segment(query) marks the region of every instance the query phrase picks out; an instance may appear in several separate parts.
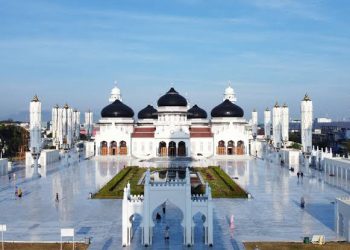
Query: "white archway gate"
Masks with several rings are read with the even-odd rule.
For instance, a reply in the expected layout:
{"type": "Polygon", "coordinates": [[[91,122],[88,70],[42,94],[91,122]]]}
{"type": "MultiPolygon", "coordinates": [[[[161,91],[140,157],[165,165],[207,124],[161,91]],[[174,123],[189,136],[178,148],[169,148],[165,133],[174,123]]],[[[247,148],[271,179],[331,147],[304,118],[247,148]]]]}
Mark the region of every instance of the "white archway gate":
{"type": "Polygon", "coordinates": [[[183,220],[181,224],[184,229],[183,241],[184,245],[190,246],[194,244],[194,228],[195,224],[193,220],[193,215],[200,213],[204,215],[206,219],[202,226],[204,226],[205,244],[212,246],[213,244],[213,207],[211,194],[211,190],[208,184],[206,182],[206,193],[203,195],[192,195],[191,190],[190,175],[188,167],[186,170],[186,178],[182,180],[178,179],[172,181],[162,182],[157,182],[151,181],[149,168],[146,172],[144,190],[144,196],[137,196],[131,195],[129,183],[124,189],[124,193],[122,209],[123,213],[122,224],[122,230],[123,246],[127,246],[130,245],[133,235],[132,223],[129,218],[131,218],[133,214],[138,214],[143,218],[140,226],[143,232],[141,237],[143,246],[150,246],[153,242],[153,231],[154,223],[152,217],[153,212],[156,209],[166,201],[168,201],[179,208],[183,215],[183,220]]]}

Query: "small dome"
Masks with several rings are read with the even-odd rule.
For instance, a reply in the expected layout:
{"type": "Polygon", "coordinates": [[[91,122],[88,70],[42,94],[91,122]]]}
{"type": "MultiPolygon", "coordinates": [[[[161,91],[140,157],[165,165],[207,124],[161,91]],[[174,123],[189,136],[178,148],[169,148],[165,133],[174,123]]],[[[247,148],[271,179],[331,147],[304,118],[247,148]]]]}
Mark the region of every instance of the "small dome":
{"type": "Polygon", "coordinates": [[[143,109],[139,111],[138,115],[138,119],[158,119],[158,117],[157,110],[151,105],[149,105],[143,109]]]}
{"type": "Polygon", "coordinates": [[[232,102],[227,99],[226,100],[214,108],[212,109],[211,114],[212,117],[242,117],[244,116],[244,112],[242,108],[237,105],[232,103],[232,102]]]}
{"type": "Polygon", "coordinates": [[[207,117],[207,112],[196,105],[195,105],[190,109],[188,110],[187,117],[189,119],[206,119],[207,117]]]}
{"type": "Polygon", "coordinates": [[[229,95],[232,94],[230,95],[234,94],[234,89],[230,86],[228,86],[225,90],[225,94],[228,95],[229,95]]]}
{"type": "Polygon", "coordinates": [[[114,102],[110,104],[103,108],[101,112],[101,116],[104,118],[132,118],[134,115],[134,113],[132,109],[123,103],[119,100],[115,100],[114,102]]]}
{"type": "Polygon", "coordinates": [[[120,95],[121,93],[120,89],[116,86],[111,90],[111,95],[120,95]]]}
{"type": "Polygon", "coordinates": [[[158,103],[157,103],[159,107],[164,106],[187,106],[187,100],[182,96],[173,88],[171,88],[166,94],[159,98],[158,103]]]}

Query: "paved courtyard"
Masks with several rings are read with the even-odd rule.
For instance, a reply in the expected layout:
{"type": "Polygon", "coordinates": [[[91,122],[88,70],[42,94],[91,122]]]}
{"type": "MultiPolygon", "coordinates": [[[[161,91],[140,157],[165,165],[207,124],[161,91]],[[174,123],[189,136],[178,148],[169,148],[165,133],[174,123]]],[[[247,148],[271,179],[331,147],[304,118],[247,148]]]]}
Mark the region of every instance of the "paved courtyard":
{"type": "MultiPolygon", "coordinates": [[[[336,236],[333,231],[334,201],[335,197],[349,195],[349,190],[337,188],[324,182],[322,173],[303,171],[306,173],[303,179],[298,180],[294,173],[271,162],[258,159],[244,160],[221,160],[196,162],[196,165],[218,164],[244,188],[252,194],[253,199],[216,199],[214,214],[214,249],[237,249],[240,241],[300,241],[303,236],[309,236],[313,234],[326,234],[326,240],[336,240],[336,236]],[[232,232],[229,228],[229,221],[232,214],[235,219],[235,228],[232,232]],[[300,197],[305,196],[306,206],[304,210],[299,207],[300,197]]],[[[36,180],[26,179],[24,169],[16,173],[16,181],[9,182],[7,176],[0,177],[0,224],[7,224],[8,230],[5,234],[5,240],[44,241],[60,241],[60,228],[67,227],[74,227],[76,231],[76,240],[83,240],[87,237],[92,237],[92,244],[90,249],[121,249],[121,200],[88,200],[89,192],[95,192],[117,173],[125,165],[138,164],[129,160],[118,160],[96,158],[69,165],[57,164],[47,167],[47,176],[36,180]],[[14,194],[16,185],[22,188],[24,195],[21,199],[16,199],[14,194]],[[60,201],[55,203],[55,193],[59,193],[60,201]]],[[[153,231],[158,242],[154,244],[153,249],[177,249],[182,248],[181,229],[177,207],[169,207],[166,218],[162,219],[153,231]],[[165,243],[162,236],[162,229],[166,224],[170,225],[170,241],[165,243]]],[[[199,227],[195,229],[196,245],[193,249],[204,249],[200,239],[201,232],[199,227]]],[[[140,249],[140,230],[137,230],[130,249],[140,249]]],[[[163,165],[167,162],[160,162],[140,163],[137,165],[163,165]]],[[[181,161],[175,164],[187,164],[181,161]]]]}

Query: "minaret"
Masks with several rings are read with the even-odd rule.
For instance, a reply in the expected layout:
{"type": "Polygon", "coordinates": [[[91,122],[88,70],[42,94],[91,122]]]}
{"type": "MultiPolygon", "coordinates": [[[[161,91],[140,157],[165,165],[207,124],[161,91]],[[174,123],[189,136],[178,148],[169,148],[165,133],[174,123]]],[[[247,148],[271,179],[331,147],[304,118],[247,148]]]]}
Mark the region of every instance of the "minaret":
{"type": "Polygon", "coordinates": [[[282,134],[282,138],[284,145],[285,148],[286,146],[286,144],[289,140],[289,109],[287,105],[285,103],[281,108],[282,119],[281,120],[282,134]]]}
{"type": "Polygon", "coordinates": [[[71,148],[73,144],[73,133],[74,129],[73,124],[73,110],[72,108],[68,108],[67,111],[68,116],[67,117],[67,135],[66,135],[68,147],[71,148]]]}
{"type": "Polygon", "coordinates": [[[265,112],[264,110],[264,127],[265,139],[267,140],[271,139],[271,112],[269,108],[266,108],[265,112]]]}
{"type": "Polygon", "coordinates": [[[74,137],[75,141],[78,141],[80,138],[80,113],[79,111],[75,109],[74,112],[74,118],[75,116],[74,121],[75,121],[74,126],[75,130],[74,133],[74,137]]]}
{"type": "Polygon", "coordinates": [[[38,161],[40,156],[41,150],[42,141],[41,136],[41,103],[38,98],[36,94],[33,99],[30,103],[30,149],[34,162],[34,168],[33,177],[40,177],[40,175],[38,171],[38,161]]]}
{"type": "Polygon", "coordinates": [[[85,127],[87,136],[89,139],[92,135],[93,123],[93,114],[90,110],[87,112],[85,112],[85,127]]]}
{"type": "Polygon", "coordinates": [[[256,139],[257,135],[258,121],[258,114],[256,110],[254,109],[252,113],[252,134],[254,139],[256,139]]]}
{"type": "Polygon", "coordinates": [[[227,99],[233,103],[235,103],[237,100],[236,95],[234,90],[231,86],[231,82],[229,80],[228,86],[225,90],[223,100],[224,102],[227,99]]]}
{"type": "Polygon", "coordinates": [[[312,102],[309,96],[306,94],[301,102],[301,140],[304,154],[308,154],[311,153],[312,147],[312,135],[313,115],[313,107],[312,102]]]}
{"type": "Polygon", "coordinates": [[[120,90],[117,86],[117,81],[115,81],[115,87],[111,90],[110,99],[109,97],[109,102],[112,103],[116,100],[118,100],[122,101],[121,91],[120,90]]]}
{"type": "Polygon", "coordinates": [[[274,145],[276,148],[280,148],[281,146],[281,109],[277,102],[276,103],[273,109],[273,137],[274,145]]]}
{"type": "Polygon", "coordinates": [[[58,132],[59,124],[58,126],[59,120],[59,107],[57,104],[56,106],[52,108],[52,133],[53,145],[57,147],[59,144],[58,136],[58,132]]]}

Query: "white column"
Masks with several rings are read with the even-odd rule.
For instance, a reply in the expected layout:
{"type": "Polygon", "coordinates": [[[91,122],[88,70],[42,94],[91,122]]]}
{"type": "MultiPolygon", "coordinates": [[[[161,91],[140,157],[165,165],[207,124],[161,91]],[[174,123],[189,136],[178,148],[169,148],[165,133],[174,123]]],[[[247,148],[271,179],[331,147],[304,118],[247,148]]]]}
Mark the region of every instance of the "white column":
{"type": "Polygon", "coordinates": [[[267,139],[267,140],[271,138],[271,112],[268,107],[264,112],[264,127],[265,139],[267,139]]]}
{"type": "Polygon", "coordinates": [[[281,109],[277,102],[273,109],[273,136],[274,146],[276,147],[281,145],[281,141],[282,137],[281,132],[281,109]]]}
{"type": "Polygon", "coordinates": [[[41,103],[38,98],[36,95],[30,103],[30,149],[32,156],[34,160],[34,170],[33,177],[37,177],[40,176],[38,170],[38,161],[40,156],[41,148],[41,103]]]}
{"type": "Polygon", "coordinates": [[[256,138],[257,134],[258,122],[258,114],[256,110],[254,109],[252,113],[252,132],[253,138],[256,138]]]}
{"type": "Polygon", "coordinates": [[[288,142],[289,140],[289,109],[287,105],[285,103],[281,109],[282,116],[281,123],[282,130],[281,135],[282,133],[282,139],[284,143],[288,142]]]}
{"type": "Polygon", "coordinates": [[[312,146],[312,135],[313,115],[313,107],[312,102],[308,95],[305,95],[304,99],[301,102],[301,139],[303,148],[303,152],[311,152],[312,146]]]}

